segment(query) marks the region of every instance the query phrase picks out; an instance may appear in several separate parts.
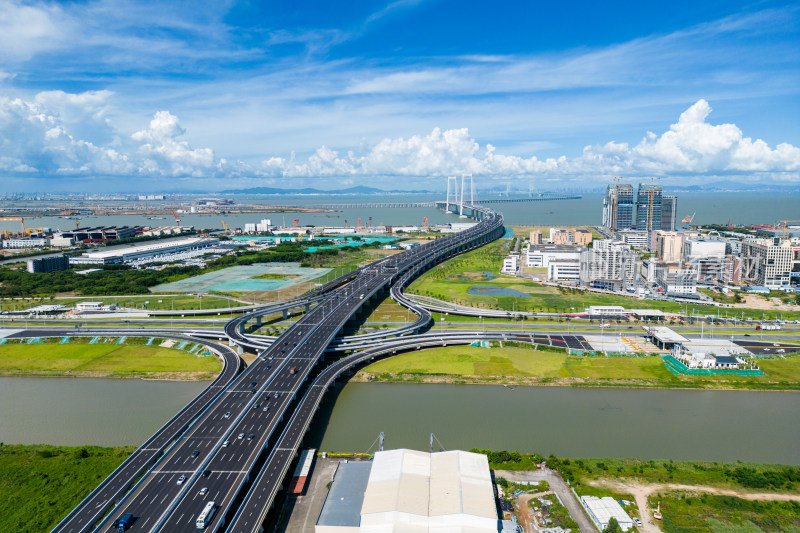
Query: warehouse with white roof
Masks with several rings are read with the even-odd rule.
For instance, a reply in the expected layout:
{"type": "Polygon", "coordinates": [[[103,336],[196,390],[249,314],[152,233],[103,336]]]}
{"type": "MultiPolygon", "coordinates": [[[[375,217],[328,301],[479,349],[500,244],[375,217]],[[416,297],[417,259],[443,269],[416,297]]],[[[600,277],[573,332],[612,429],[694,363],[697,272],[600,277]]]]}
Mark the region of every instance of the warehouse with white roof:
{"type": "Polygon", "coordinates": [[[495,505],[494,492],[488,462],[485,455],[462,451],[430,453],[404,449],[376,452],[365,487],[353,482],[353,476],[342,475],[343,483],[348,483],[348,492],[362,495],[360,514],[342,512],[343,505],[353,507],[354,499],[343,499],[337,481],[344,465],[340,465],[316,526],[316,533],[436,532],[471,533],[496,533],[500,526],[495,505]],[[342,521],[342,516],[350,516],[347,521],[342,521]]]}

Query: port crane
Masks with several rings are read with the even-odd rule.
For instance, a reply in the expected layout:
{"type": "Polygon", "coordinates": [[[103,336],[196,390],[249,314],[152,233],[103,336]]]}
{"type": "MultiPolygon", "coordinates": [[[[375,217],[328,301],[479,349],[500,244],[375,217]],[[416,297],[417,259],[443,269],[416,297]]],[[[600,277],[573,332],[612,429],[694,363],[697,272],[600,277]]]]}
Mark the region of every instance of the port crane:
{"type": "MultiPolygon", "coordinates": [[[[180,227],[180,218],[174,210],[171,210],[171,212],[176,222],[176,227],[180,227]]],[[[224,225],[224,222],[223,223],[224,225]]]]}
{"type": "Polygon", "coordinates": [[[224,229],[228,235],[232,235],[233,233],[229,225],[223,220],[221,222],[224,229]]]}
{"type": "Polygon", "coordinates": [[[682,220],[685,229],[688,229],[689,225],[692,223],[694,218],[696,214],[696,212],[691,215],[689,215],[685,216],[682,220]]]}
{"type": "Polygon", "coordinates": [[[21,225],[21,234],[24,235],[25,233],[24,218],[22,217],[1,217],[0,221],[19,221],[21,225]]]}
{"type": "Polygon", "coordinates": [[[780,220],[776,225],[776,229],[781,227],[782,224],[783,232],[783,239],[787,239],[789,235],[789,231],[788,224],[793,223],[800,223],[800,220],[780,220]]]}

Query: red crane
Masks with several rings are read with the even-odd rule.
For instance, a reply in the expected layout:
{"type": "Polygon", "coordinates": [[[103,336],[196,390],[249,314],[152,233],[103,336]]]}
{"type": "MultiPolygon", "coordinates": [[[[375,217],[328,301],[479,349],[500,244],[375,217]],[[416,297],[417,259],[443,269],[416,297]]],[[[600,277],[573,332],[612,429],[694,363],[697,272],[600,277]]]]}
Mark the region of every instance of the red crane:
{"type": "Polygon", "coordinates": [[[180,227],[180,219],[176,212],[173,210],[171,210],[171,212],[174,217],[176,221],[176,227],[180,227]]]}

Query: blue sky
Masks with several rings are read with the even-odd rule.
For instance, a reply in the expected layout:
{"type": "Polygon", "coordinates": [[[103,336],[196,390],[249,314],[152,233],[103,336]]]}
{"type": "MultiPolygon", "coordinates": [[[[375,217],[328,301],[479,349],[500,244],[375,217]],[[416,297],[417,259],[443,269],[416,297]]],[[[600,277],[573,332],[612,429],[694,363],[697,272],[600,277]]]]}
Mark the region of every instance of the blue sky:
{"type": "Polygon", "coordinates": [[[379,2],[152,2],[26,2],[0,0],[0,177],[6,190],[208,190],[258,186],[335,188],[360,184],[391,188],[442,188],[444,176],[471,172],[484,184],[533,181],[538,187],[599,185],[613,176],[662,178],[664,182],[697,183],[721,180],[800,183],[800,8],[789,2],[485,2],[434,0],[379,2]]]}

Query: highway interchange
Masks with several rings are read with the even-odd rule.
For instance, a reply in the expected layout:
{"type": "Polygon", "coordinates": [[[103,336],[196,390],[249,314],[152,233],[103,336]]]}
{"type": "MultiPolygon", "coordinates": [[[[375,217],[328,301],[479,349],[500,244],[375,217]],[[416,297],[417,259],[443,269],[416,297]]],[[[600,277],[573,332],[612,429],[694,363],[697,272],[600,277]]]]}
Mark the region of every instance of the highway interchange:
{"type": "Polygon", "coordinates": [[[246,313],[227,322],[223,332],[216,328],[98,327],[34,329],[20,332],[17,336],[110,335],[177,337],[179,332],[205,345],[225,362],[220,376],[200,395],[157,432],[52,530],[58,532],[107,531],[122,514],[130,513],[136,518],[129,531],[196,531],[195,520],[208,501],[214,501],[219,508],[207,531],[258,532],[275,502],[307,430],[325,392],[338,377],[373,359],[408,350],[451,344],[470,344],[477,339],[517,341],[581,349],[591,348],[579,333],[556,331],[510,331],[428,330],[432,321],[430,307],[406,297],[402,290],[424,271],[445,259],[488,243],[504,234],[502,216],[486,208],[473,208],[483,219],[470,229],[385,258],[340,277],[304,297],[268,306],[246,309],[246,313]],[[417,320],[393,329],[342,338],[343,328],[369,300],[387,294],[417,315],[417,320]],[[308,311],[278,338],[246,334],[248,321],[260,325],[262,317],[296,308],[308,311]],[[238,353],[246,347],[260,355],[240,374],[238,353]],[[221,343],[226,340],[235,350],[221,343]]]}
{"type": "MultiPolygon", "coordinates": [[[[104,531],[121,515],[131,513],[136,518],[129,531],[196,531],[195,520],[207,501],[215,501],[220,509],[208,527],[209,531],[260,531],[264,517],[272,505],[327,385],[317,380],[333,380],[350,366],[325,355],[326,350],[348,321],[371,299],[382,295],[396,284],[402,287],[420,273],[443,260],[496,239],[503,234],[502,215],[483,208],[481,221],[470,229],[382,259],[330,283],[317,291],[315,305],[274,342],[258,343],[243,334],[247,322],[270,313],[275,309],[256,310],[229,321],[224,330],[231,343],[261,351],[258,358],[233,380],[204,402],[196,400],[190,414],[194,418],[188,425],[161,430],[166,447],[150,449],[147,445],[136,451],[144,458],[134,467],[118,470],[53,530],[60,532],[104,531]],[[141,473],[141,465],[152,465],[125,496],[120,496],[141,473]],[[112,511],[97,520],[114,503],[112,511]]],[[[430,323],[430,313],[417,306],[411,307],[420,319],[391,333],[414,333],[430,323]]],[[[158,334],[149,328],[146,334],[158,334]]]]}

